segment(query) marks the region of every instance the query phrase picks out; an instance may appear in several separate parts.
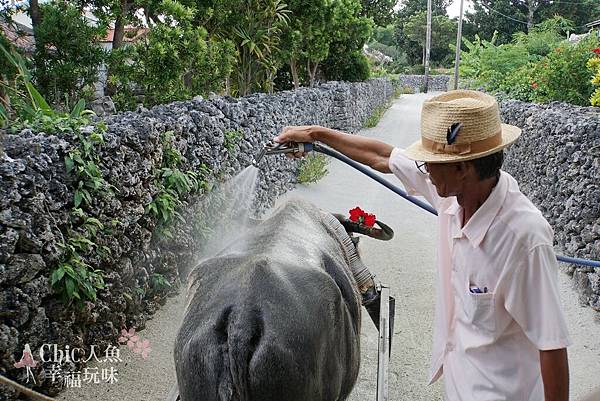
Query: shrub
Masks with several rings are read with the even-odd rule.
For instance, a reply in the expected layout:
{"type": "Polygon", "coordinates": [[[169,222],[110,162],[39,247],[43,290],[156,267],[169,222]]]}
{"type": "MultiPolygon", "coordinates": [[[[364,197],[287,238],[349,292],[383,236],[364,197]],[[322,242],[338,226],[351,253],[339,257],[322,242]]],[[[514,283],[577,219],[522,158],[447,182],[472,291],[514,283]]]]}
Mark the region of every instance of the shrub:
{"type": "Polygon", "coordinates": [[[598,45],[598,40],[593,34],[577,44],[572,44],[562,40],[556,30],[550,29],[554,24],[541,24],[527,35],[520,33],[515,35],[514,43],[495,46],[495,36],[489,41],[481,40],[477,35],[473,42],[465,41],[468,52],[463,52],[460,68],[462,77],[473,79],[476,86],[481,86],[490,91],[501,91],[516,99],[536,102],[563,101],[579,105],[587,104],[593,91],[593,86],[589,78],[589,72],[585,67],[592,54],[591,50],[598,45]]]}
{"type": "Polygon", "coordinates": [[[425,66],[421,64],[417,64],[419,65],[414,65],[407,67],[406,66],[405,72],[406,74],[413,75],[424,75],[425,70],[425,66]]]}
{"type": "Polygon", "coordinates": [[[591,82],[593,85],[598,86],[592,94],[590,98],[590,103],[594,106],[600,106],[600,48],[595,48],[594,53],[596,56],[587,61],[587,67],[592,71],[593,75],[591,82]]]}
{"type": "Polygon", "coordinates": [[[585,67],[593,55],[592,49],[598,46],[598,39],[591,35],[575,45],[564,43],[544,58],[532,66],[532,86],[533,92],[532,99],[537,102],[563,101],[578,105],[587,105],[594,90],[590,77],[589,70],[585,67]]]}
{"type": "Polygon", "coordinates": [[[368,61],[365,55],[360,51],[356,51],[349,54],[333,54],[324,62],[323,71],[328,80],[337,80],[353,82],[364,81],[370,78],[370,69],[368,61]]]}
{"type": "Polygon", "coordinates": [[[327,168],[328,160],[325,155],[317,154],[309,154],[306,158],[300,161],[298,171],[298,182],[304,184],[314,183],[318,181],[326,175],[328,171],[327,168]]]}

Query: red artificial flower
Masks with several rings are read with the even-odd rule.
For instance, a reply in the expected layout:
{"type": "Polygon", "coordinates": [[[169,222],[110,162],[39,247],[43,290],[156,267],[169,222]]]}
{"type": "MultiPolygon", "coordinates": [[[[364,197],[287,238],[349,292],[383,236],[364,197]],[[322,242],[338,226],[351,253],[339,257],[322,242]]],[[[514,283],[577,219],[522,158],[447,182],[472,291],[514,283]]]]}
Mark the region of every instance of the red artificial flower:
{"type": "Polygon", "coordinates": [[[531,86],[532,86],[533,89],[537,89],[538,88],[538,84],[535,82],[533,82],[531,86]]]}
{"type": "Polygon", "coordinates": [[[354,222],[359,222],[360,218],[360,217],[364,216],[365,212],[361,209],[358,207],[354,207],[356,208],[352,209],[349,211],[350,215],[350,220],[354,222]]]}
{"type": "Polygon", "coordinates": [[[370,227],[374,226],[376,219],[376,215],[367,213],[357,206],[349,211],[350,215],[350,221],[357,222],[366,226],[370,227]]]}
{"type": "Polygon", "coordinates": [[[600,48],[596,48],[591,51],[596,54],[600,54],[600,48]]]}
{"type": "Polygon", "coordinates": [[[373,227],[376,221],[376,216],[373,214],[366,214],[364,218],[364,225],[369,227],[373,227]]]}

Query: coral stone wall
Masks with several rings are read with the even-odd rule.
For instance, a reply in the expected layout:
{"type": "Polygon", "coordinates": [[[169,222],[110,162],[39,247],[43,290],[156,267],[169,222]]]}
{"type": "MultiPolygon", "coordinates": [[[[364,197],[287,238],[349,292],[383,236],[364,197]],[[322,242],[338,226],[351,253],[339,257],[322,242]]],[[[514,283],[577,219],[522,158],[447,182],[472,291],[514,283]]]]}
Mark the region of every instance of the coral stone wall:
{"type": "MultiPolygon", "coordinates": [[[[98,166],[105,181],[112,186],[113,191],[94,194],[89,205],[83,207],[86,213],[104,224],[94,238],[96,246],[108,251],[103,258],[92,252],[82,254],[83,261],[102,272],[106,286],[99,291],[96,302],[86,302],[83,308],[66,306],[54,292],[50,284],[50,275],[65,256],[61,243],[65,242],[73,219],[74,183],[72,176],[66,173],[65,156],[81,144],[72,134],[25,130],[16,134],[3,133],[0,151],[0,372],[21,383],[26,382],[25,369],[14,368],[25,346],[29,344],[34,353],[45,343],[85,348],[94,343],[100,348],[114,343],[123,327],[143,328],[146,320],[181,283],[180,273],[194,262],[194,252],[204,237],[198,234],[198,224],[185,219],[170,229],[170,237],[156,235],[157,219],[148,213],[148,206],[160,193],[156,175],[166,152],[176,150],[181,156],[180,171],[201,172],[203,164],[210,171],[208,180],[213,181],[233,176],[249,165],[260,147],[288,125],[319,124],[352,132],[356,131],[378,106],[384,104],[395,93],[392,84],[383,78],[355,84],[332,82],[319,86],[269,95],[257,94],[238,99],[223,97],[199,98],[106,117],[103,143],[97,146],[98,166]],[[159,276],[170,283],[158,282],[152,281],[159,276]]],[[[282,157],[272,157],[261,173],[256,205],[259,210],[269,207],[277,196],[295,185],[297,164],[282,157]]],[[[60,390],[42,378],[42,365],[34,368],[38,389],[52,394],[60,390]]],[[[183,200],[183,208],[195,205],[202,196],[200,192],[183,200]]],[[[0,400],[14,399],[14,393],[0,386],[0,400]]],[[[82,128],[83,135],[91,134],[95,128],[91,126],[82,128]]],[[[75,366],[67,364],[62,370],[73,370],[75,366]]]]}

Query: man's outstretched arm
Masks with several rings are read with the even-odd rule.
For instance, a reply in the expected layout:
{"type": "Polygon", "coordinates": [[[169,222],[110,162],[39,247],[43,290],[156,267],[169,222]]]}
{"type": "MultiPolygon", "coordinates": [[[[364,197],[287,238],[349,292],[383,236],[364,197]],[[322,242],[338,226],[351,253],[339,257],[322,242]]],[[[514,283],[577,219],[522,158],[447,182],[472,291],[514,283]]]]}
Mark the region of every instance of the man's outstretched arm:
{"type": "MultiPolygon", "coordinates": [[[[389,158],[394,147],[378,140],[357,135],[353,135],[320,126],[293,126],[291,127],[285,127],[283,132],[274,139],[279,142],[286,142],[290,141],[299,142],[311,142],[318,141],[327,145],[356,161],[384,173],[391,173],[389,166],[389,158]]],[[[300,154],[294,156],[299,157],[304,156],[300,154]]]]}
{"type": "Polygon", "coordinates": [[[569,373],[567,351],[566,347],[561,349],[544,351],[540,351],[540,359],[541,371],[544,388],[545,401],[568,401],[569,395],[569,373]]]}

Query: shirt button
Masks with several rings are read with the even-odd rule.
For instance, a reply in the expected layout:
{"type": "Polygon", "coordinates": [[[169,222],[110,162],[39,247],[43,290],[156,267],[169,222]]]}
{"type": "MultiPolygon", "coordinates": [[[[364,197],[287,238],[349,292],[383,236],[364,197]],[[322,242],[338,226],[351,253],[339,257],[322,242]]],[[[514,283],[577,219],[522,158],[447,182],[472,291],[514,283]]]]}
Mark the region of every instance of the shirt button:
{"type": "Polygon", "coordinates": [[[450,352],[454,350],[454,344],[452,342],[448,342],[446,346],[447,353],[448,352],[450,352]]]}

